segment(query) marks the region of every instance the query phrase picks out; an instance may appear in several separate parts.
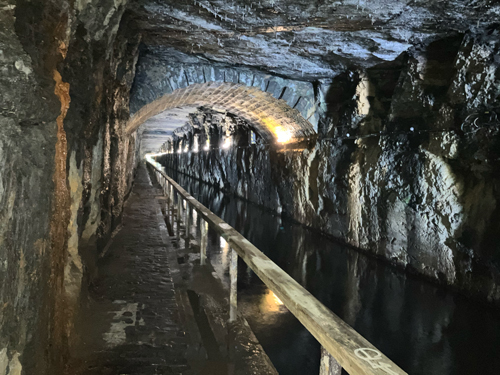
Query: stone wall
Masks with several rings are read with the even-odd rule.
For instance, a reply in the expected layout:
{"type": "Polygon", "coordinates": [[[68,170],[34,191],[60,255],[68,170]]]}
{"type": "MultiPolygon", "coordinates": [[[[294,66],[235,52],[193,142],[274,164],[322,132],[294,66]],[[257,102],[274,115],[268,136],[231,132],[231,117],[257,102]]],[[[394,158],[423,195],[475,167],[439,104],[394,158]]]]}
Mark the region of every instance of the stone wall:
{"type": "Polygon", "coordinates": [[[316,132],[308,121],[304,119],[298,111],[292,108],[284,100],[277,100],[270,94],[259,89],[241,84],[210,82],[202,84],[194,84],[184,89],[178,89],[170,95],[166,95],[144,106],[131,118],[126,127],[128,132],[133,132],[146,120],[165,111],[181,107],[195,107],[204,106],[211,107],[220,111],[226,111],[250,122],[257,128],[261,136],[271,140],[277,138],[285,138],[294,142],[299,142],[316,136],[316,132]]]}
{"type": "Polygon", "coordinates": [[[127,35],[126,1],[51,1],[0,0],[0,301],[0,374],[61,374],[72,336],[72,323],[82,288],[86,283],[85,270],[92,270],[98,244],[105,242],[119,222],[124,198],[130,187],[130,173],[135,149],[134,138],[125,136],[122,125],[128,120],[128,100],[139,40],[137,35],[127,35]]]}
{"type": "Polygon", "coordinates": [[[294,109],[317,130],[319,119],[325,109],[317,105],[318,97],[322,92],[315,92],[314,86],[311,82],[285,78],[275,75],[266,73],[254,68],[237,67],[220,64],[208,64],[206,60],[178,52],[174,50],[169,50],[167,59],[152,53],[144,53],[139,61],[131,99],[131,112],[135,113],[146,105],[179,89],[185,88],[195,84],[204,84],[208,82],[212,82],[242,85],[259,90],[270,95],[276,99],[280,99],[294,109]]]}
{"type": "Polygon", "coordinates": [[[431,43],[426,49],[416,49],[396,60],[364,71],[345,72],[331,82],[324,105],[329,109],[318,142],[302,150],[284,151],[272,146],[254,145],[228,150],[216,149],[208,152],[169,154],[162,157],[163,163],[182,172],[222,188],[239,196],[277,211],[410,271],[455,287],[467,293],[496,303],[500,303],[500,212],[498,206],[500,195],[499,114],[498,102],[500,82],[499,63],[495,58],[499,51],[498,30],[492,30],[481,35],[459,35],[431,43]]]}

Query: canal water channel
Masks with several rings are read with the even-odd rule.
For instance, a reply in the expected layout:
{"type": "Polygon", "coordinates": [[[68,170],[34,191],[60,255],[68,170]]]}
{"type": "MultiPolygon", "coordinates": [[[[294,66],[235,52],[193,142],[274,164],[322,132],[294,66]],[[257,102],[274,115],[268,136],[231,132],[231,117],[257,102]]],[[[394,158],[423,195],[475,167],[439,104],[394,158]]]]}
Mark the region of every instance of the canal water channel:
{"type": "MultiPolygon", "coordinates": [[[[223,193],[214,187],[168,169],[168,174],[200,202],[236,229],[310,292],[408,373],[413,375],[476,374],[500,374],[500,311],[393,268],[385,263],[336,242],[314,231],[253,204],[223,193]]],[[[238,270],[238,307],[249,323],[253,331],[280,374],[287,375],[318,374],[320,347],[314,338],[283,305],[279,300],[240,259],[238,270]]],[[[222,282],[228,283],[229,246],[210,230],[207,256],[222,282]]]]}

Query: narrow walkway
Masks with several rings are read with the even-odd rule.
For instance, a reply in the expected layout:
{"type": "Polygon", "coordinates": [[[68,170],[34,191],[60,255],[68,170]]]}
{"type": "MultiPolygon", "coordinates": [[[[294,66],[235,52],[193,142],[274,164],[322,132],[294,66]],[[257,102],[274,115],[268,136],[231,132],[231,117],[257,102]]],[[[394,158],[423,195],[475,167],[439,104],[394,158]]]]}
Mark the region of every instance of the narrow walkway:
{"type": "Polygon", "coordinates": [[[79,335],[79,342],[73,351],[68,374],[97,374],[101,375],[134,374],[191,374],[186,356],[189,340],[181,322],[168,260],[168,253],[160,231],[157,212],[159,208],[157,197],[162,193],[152,186],[146,168],[140,165],[131,195],[124,208],[123,227],[113,240],[106,254],[98,266],[99,277],[95,286],[90,292],[89,303],[76,328],[79,335]]]}

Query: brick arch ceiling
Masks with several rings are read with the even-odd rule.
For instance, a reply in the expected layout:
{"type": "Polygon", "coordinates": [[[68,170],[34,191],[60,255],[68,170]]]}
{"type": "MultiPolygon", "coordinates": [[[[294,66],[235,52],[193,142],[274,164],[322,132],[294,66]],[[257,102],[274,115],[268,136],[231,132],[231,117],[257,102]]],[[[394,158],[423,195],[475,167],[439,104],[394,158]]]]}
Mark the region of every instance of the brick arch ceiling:
{"type": "Polygon", "coordinates": [[[292,108],[283,100],[276,99],[270,94],[255,87],[250,87],[242,84],[211,82],[202,84],[194,84],[182,89],[178,89],[144,106],[131,117],[126,126],[127,133],[132,133],[143,123],[150,118],[160,113],[173,108],[191,106],[207,106],[219,110],[223,110],[241,117],[250,122],[264,139],[271,141],[275,140],[282,142],[294,142],[317,136],[312,124],[301,116],[300,112],[292,108]]]}

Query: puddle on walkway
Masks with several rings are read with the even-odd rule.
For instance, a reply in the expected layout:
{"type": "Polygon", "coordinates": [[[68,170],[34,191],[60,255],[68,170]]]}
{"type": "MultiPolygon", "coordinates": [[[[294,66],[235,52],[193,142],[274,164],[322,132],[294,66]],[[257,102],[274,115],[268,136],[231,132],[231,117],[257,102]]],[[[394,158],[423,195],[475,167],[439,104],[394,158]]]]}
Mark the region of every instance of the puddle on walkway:
{"type": "MultiPolygon", "coordinates": [[[[498,312],[422,280],[405,275],[381,262],[345,247],[292,222],[284,220],[252,204],[224,195],[214,188],[183,175],[169,172],[172,177],[191,194],[241,233],[334,312],[347,322],[407,372],[412,375],[449,374],[497,374],[500,367],[500,316],[498,312]]],[[[320,351],[319,344],[286,309],[275,295],[263,285],[253,272],[240,260],[238,276],[238,307],[250,324],[254,332],[280,374],[318,374],[320,351]]],[[[210,231],[207,257],[213,266],[216,277],[228,283],[229,248],[226,243],[210,231]]]]}

